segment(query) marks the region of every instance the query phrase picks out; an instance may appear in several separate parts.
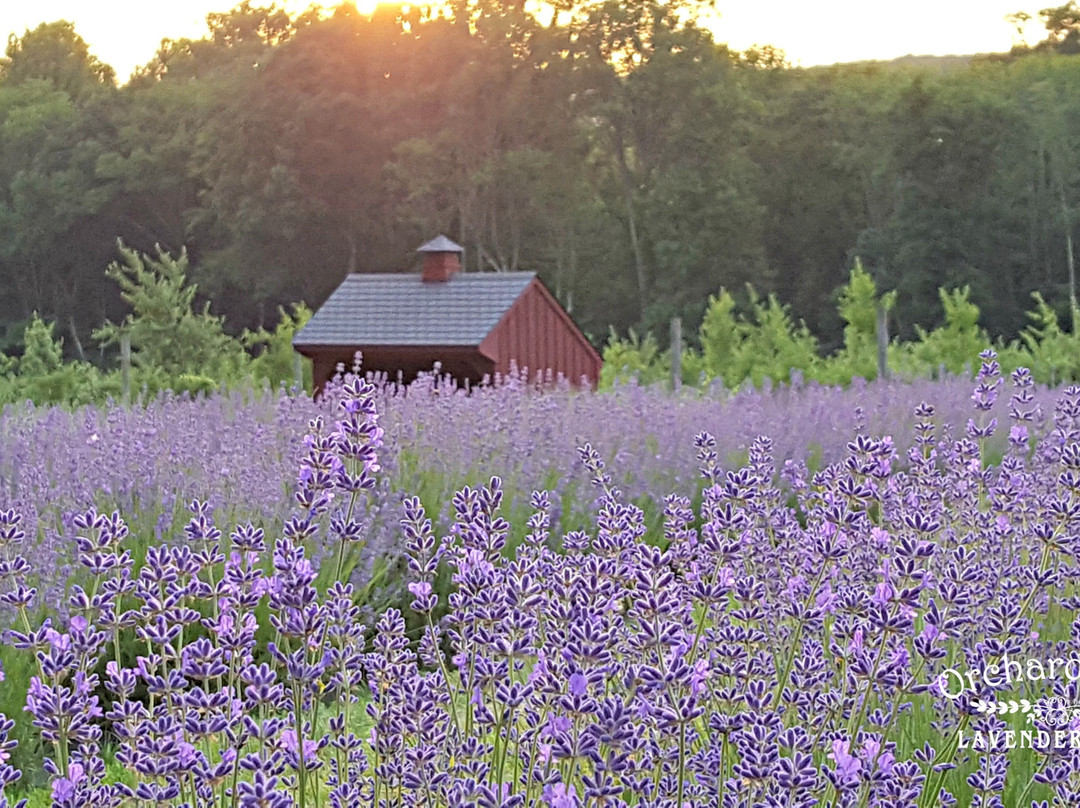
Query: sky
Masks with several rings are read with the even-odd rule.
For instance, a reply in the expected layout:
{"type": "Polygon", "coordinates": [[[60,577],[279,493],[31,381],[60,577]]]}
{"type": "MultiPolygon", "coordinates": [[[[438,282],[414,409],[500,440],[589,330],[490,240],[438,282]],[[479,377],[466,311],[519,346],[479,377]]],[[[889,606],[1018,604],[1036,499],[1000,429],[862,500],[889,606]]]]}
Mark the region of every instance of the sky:
{"type": "MultiPolygon", "coordinates": [[[[1039,8],[1061,4],[1054,0],[1032,3],[1021,0],[907,0],[901,3],[867,0],[715,0],[720,17],[711,24],[717,39],[740,51],[756,44],[770,44],[782,49],[793,64],[806,66],[872,59],[890,59],[905,55],[941,55],[1007,51],[1018,39],[1014,27],[1003,19],[1008,13],[1024,10],[1037,19],[1025,33],[1031,45],[1043,37],[1036,15],[1039,8]]],[[[163,38],[201,37],[206,31],[206,13],[231,9],[237,0],[0,0],[0,33],[6,42],[10,34],[20,35],[42,22],[68,19],[100,60],[114,67],[121,81],[152,58],[163,38]]],[[[294,12],[306,9],[311,0],[278,0],[278,6],[294,12]]],[[[358,9],[369,9],[374,0],[358,0],[358,9]]]]}

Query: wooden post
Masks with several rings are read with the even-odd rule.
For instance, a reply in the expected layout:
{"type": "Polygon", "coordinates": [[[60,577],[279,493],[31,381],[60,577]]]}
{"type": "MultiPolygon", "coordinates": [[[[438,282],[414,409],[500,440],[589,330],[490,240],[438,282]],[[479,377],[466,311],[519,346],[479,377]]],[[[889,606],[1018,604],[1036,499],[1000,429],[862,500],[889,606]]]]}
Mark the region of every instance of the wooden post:
{"type": "Polygon", "coordinates": [[[121,380],[121,388],[122,402],[125,406],[129,406],[131,402],[131,343],[129,334],[123,333],[120,338],[121,380]]]}
{"type": "Polygon", "coordinates": [[[671,340],[671,357],[672,389],[678,392],[681,388],[682,380],[681,357],[682,346],[681,327],[681,317],[673,317],[670,325],[671,331],[670,342],[671,340]]]}
{"type": "Polygon", "coordinates": [[[877,343],[877,360],[878,378],[883,379],[887,379],[889,375],[887,354],[889,341],[888,330],[887,311],[884,306],[879,302],[877,306],[877,325],[876,329],[877,343]]]}
{"type": "Polygon", "coordinates": [[[293,358],[293,368],[294,388],[297,393],[303,390],[303,371],[302,358],[299,353],[294,351],[293,358]]]}

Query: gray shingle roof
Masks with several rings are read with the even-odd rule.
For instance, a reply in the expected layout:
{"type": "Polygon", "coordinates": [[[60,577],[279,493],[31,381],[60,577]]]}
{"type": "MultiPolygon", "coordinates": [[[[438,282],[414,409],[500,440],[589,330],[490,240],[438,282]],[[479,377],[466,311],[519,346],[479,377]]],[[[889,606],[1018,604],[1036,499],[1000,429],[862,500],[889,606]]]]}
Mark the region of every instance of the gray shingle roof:
{"type": "Polygon", "coordinates": [[[423,282],[419,274],[350,274],[292,340],[295,347],[320,346],[405,345],[476,346],[487,336],[534,277],[535,273],[516,272],[512,273],[457,273],[450,281],[441,283],[423,282]]]}

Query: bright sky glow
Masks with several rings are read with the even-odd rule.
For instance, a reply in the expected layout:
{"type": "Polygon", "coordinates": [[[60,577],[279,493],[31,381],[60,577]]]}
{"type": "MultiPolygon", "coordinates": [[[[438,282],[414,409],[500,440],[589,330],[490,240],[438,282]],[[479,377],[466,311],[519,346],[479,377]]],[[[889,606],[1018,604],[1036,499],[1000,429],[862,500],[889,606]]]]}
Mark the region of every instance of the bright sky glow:
{"type": "MultiPolygon", "coordinates": [[[[871,59],[889,59],[908,54],[939,55],[1007,51],[1017,40],[1015,29],[1003,19],[1008,14],[1023,9],[1037,19],[1026,31],[1029,44],[1042,39],[1042,30],[1037,21],[1038,8],[1061,4],[1054,0],[1031,3],[1026,0],[908,0],[903,3],[887,3],[870,0],[716,0],[719,18],[713,26],[718,40],[740,50],[755,44],[770,44],[783,49],[791,62],[805,66],[871,59]]],[[[228,11],[236,2],[227,0],[0,0],[0,36],[21,35],[29,28],[59,19],[71,20],[96,57],[114,67],[121,81],[152,58],[162,38],[200,38],[206,31],[206,13],[228,11]]],[[[310,6],[310,0],[279,0],[278,4],[293,13],[310,6]]],[[[369,11],[375,0],[361,0],[356,4],[361,11],[369,11]]]]}

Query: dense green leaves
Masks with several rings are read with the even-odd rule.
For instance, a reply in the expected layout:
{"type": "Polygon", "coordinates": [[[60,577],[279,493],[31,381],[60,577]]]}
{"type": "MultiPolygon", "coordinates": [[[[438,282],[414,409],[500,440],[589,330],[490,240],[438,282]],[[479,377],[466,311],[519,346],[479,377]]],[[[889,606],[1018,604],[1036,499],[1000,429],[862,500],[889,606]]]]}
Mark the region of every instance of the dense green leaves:
{"type": "Polygon", "coordinates": [[[210,314],[208,303],[199,312],[195,308],[196,286],[187,282],[187,257],[185,252],[175,259],[160,249],[156,260],[121,245],[119,249],[123,261],[111,263],[105,274],[119,285],[122,298],[133,310],[118,324],[108,322],[94,332],[94,337],[106,345],[118,344],[124,336],[130,340],[133,364],[145,372],[163,373],[168,377],[199,375],[220,379],[233,375],[242,361],[236,343],[224,332],[222,318],[210,314]]]}
{"type": "Polygon", "coordinates": [[[72,24],[64,21],[42,24],[22,37],[9,39],[4,58],[0,59],[0,81],[11,87],[29,81],[47,81],[56,90],[75,100],[103,88],[110,88],[114,85],[115,73],[111,67],[102,63],[91,54],[85,41],[76,33],[72,24]]]}

